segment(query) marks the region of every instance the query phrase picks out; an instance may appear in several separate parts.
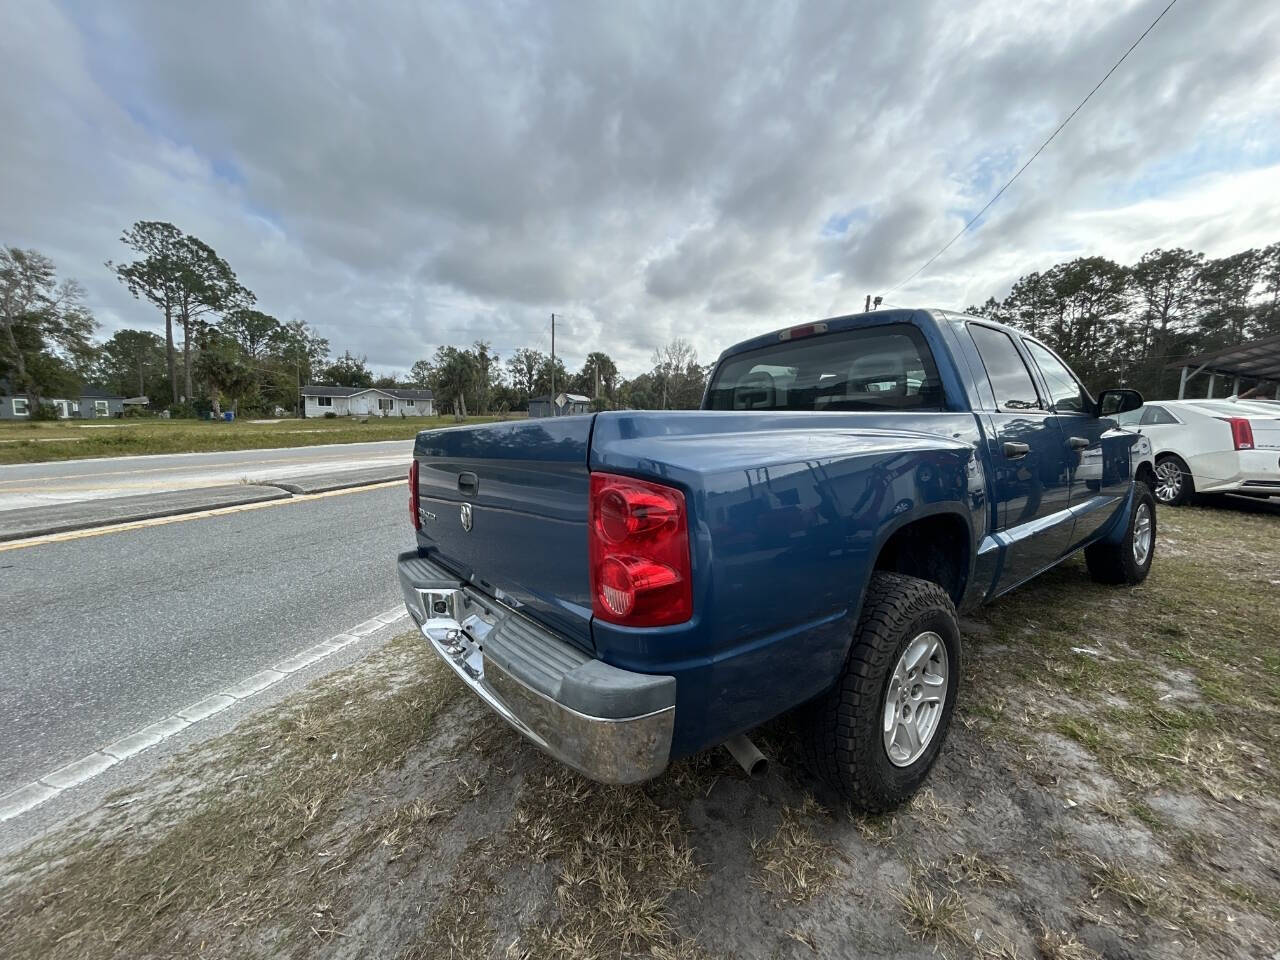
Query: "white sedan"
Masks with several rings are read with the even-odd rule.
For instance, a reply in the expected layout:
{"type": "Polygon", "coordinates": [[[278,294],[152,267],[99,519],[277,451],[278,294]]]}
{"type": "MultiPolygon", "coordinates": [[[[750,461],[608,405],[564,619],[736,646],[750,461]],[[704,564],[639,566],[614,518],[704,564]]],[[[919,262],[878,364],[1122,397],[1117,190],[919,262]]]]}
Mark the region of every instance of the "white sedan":
{"type": "Polygon", "coordinates": [[[1119,425],[1147,436],[1152,443],[1157,477],[1156,496],[1161,504],[1178,505],[1186,502],[1197,493],[1237,493],[1255,496],[1280,496],[1280,406],[1267,402],[1226,399],[1212,400],[1154,401],[1113,418],[1119,425]]]}

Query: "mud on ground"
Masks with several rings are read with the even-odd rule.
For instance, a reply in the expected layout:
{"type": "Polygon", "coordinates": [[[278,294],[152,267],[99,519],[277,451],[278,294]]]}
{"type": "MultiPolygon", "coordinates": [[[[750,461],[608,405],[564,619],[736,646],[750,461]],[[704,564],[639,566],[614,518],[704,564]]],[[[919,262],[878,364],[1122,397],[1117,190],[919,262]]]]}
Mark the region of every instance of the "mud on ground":
{"type": "Polygon", "coordinates": [[[1280,945],[1280,690],[1280,516],[1220,506],[1160,511],[1161,539],[1151,580],[1132,591],[1099,587],[1076,560],[966,622],[964,684],[948,744],[925,789],[907,808],[870,819],[842,811],[792,762],[794,735],[785,718],[758,732],[757,742],[775,759],[767,779],[749,783],[723,750],[682,762],[642,789],[591,784],[546,759],[491,717],[409,636],[179,760],[86,818],[66,825],[0,865],[0,957],[778,957],[1275,957],[1280,945]]]}

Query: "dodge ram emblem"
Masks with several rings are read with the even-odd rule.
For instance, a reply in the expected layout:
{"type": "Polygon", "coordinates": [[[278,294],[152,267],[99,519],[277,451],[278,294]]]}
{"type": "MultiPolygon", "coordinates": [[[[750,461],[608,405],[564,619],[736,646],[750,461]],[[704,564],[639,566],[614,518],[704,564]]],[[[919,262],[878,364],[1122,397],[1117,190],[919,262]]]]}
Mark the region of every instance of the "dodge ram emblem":
{"type": "Polygon", "coordinates": [[[472,506],[465,502],[461,504],[460,513],[460,518],[462,526],[465,531],[471,531],[473,524],[472,506]]]}

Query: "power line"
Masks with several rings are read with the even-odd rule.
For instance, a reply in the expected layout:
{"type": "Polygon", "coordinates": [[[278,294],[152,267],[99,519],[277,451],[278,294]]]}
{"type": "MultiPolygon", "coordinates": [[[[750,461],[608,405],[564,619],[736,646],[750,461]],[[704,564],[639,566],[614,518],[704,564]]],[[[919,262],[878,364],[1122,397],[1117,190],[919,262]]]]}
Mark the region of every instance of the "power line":
{"type": "Polygon", "coordinates": [[[1079,112],[1133,51],[1146,37],[1177,2],[1177,0],[1171,0],[1168,4],[1099,81],[1079,104],[1054,130],[1031,156],[969,221],[940,249],[913,273],[888,291],[890,295],[907,284],[926,269],[953,245],[1000,197],[1018,178],[1079,112]]]}

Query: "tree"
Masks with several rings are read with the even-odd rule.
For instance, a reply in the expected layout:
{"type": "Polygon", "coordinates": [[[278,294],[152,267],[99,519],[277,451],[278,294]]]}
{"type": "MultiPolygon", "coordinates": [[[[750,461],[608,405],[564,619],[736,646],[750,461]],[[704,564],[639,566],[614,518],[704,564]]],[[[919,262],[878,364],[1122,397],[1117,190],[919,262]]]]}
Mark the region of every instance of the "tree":
{"type": "Polygon", "coordinates": [[[653,374],[660,386],[660,409],[691,409],[700,406],[706,382],[706,371],[698,365],[696,351],[689,342],[681,338],[677,338],[665,346],[654,351],[653,358],[654,367],[653,374]]]}
{"type": "Polygon", "coordinates": [[[465,417],[467,413],[466,398],[478,379],[479,373],[475,355],[452,346],[439,346],[432,362],[433,372],[432,389],[442,409],[451,408],[456,415],[465,417]]]}
{"type": "Polygon", "coordinates": [[[194,371],[198,379],[205,384],[215,419],[221,415],[221,396],[225,393],[234,401],[253,384],[250,368],[245,364],[245,357],[241,347],[233,337],[213,327],[205,327],[200,332],[199,350],[194,371]]]}
{"type": "Polygon", "coordinates": [[[190,235],[184,235],[175,248],[177,256],[177,316],[183,330],[183,358],[185,395],[189,400],[192,395],[191,347],[195,337],[205,326],[205,316],[214,312],[228,313],[251,306],[257,298],[239,282],[229,265],[209,245],[190,235]]]}
{"type": "Polygon", "coordinates": [[[17,392],[26,392],[37,409],[50,391],[65,392],[71,378],[71,361],[87,357],[90,337],[96,325],[91,313],[83,303],[83,289],[73,280],[57,281],[55,266],[50,259],[36,251],[8,247],[0,249],[0,365],[17,392]]]}
{"type": "Polygon", "coordinates": [[[222,329],[238,343],[250,368],[254,395],[260,394],[261,367],[270,349],[279,341],[282,331],[281,325],[276,318],[264,312],[248,307],[240,307],[231,310],[221,323],[222,329]]]}
{"type": "Polygon", "coordinates": [[[143,256],[131,263],[118,265],[108,261],[106,265],[129,290],[133,296],[147,299],[164,312],[166,363],[172,401],[176,403],[179,397],[175,366],[175,348],[173,321],[179,303],[181,246],[185,235],[171,223],[156,221],[138,221],[121,235],[121,242],[143,256]]]}
{"type": "Polygon", "coordinates": [[[478,340],[473,343],[472,351],[468,351],[473,357],[476,372],[474,390],[475,396],[474,411],[481,415],[489,413],[492,392],[501,382],[501,369],[499,356],[491,351],[491,345],[486,341],[478,340]]]}
{"type": "Polygon", "coordinates": [[[550,395],[553,382],[556,386],[557,392],[569,386],[569,380],[566,368],[561,358],[557,356],[553,363],[550,357],[541,354],[542,360],[535,377],[531,394],[544,395],[550,395]]]}
{"type": "Polygon", "coordinates": [[[433,372],[433,368],[429,360],[418,360],[412,366],[410,372],[410,381],[413,386],[418,389],[428,389],[431,385],[433,372]]]}
{"type": "Polygon", "coordinates": [[[356,357],[348,350],[322,371],[320,379],[325,383],[330,385],[363,388],[372,387],[374,378],[367,366],[367,357],[356,357]]]}
{"type": "Polygon", "coordinates": [[[292,383],[293,389],[288,393],[297,416],[301,410],[301,389],[304,382],[311,383],[318,377],[329,356],[329,341],[321,337],[304,322],[295,318],[281,327],[273,343],[273,361],[282,371],[281,381],[292,383]]]}
{"type": "Polygon", "coordinates": [[[1198,301],[1200,312],[1199,322],[1203,341],[1200,346],[1211,349],[1233,345],[1243,340],[1253,318],[1253,303],[1255,288],[1263,274],[1264,260],[1261,252],[1254,248],[1233,255],[1205,262],[1199,276],[1198,301]]]}
{"type": "Polygon", "coordinates": [[[507,364],[512,386],[525,402],[536,391],[539,372],[548,358],[539,351],[528,348],[520,348],[508,359],[507,364]]]}
{"type": "Polygon", "coordinates": [[[580,392],[594,399],[601,394],[610,399],[614,399],[618,376],[618,371],[615,363],[605,352],[593,351],[587,357],[575,385],[580,392]]]}
{"type": "Polygon", "coordinates": [[[124,395],[147,396],[154,400],[160,395],[157,388],[166,385],[165,376],[166,353],[164,339],[151,331],[125,329],[117,331],[97,349],[90,375],[97,384],[124,395]]]}

